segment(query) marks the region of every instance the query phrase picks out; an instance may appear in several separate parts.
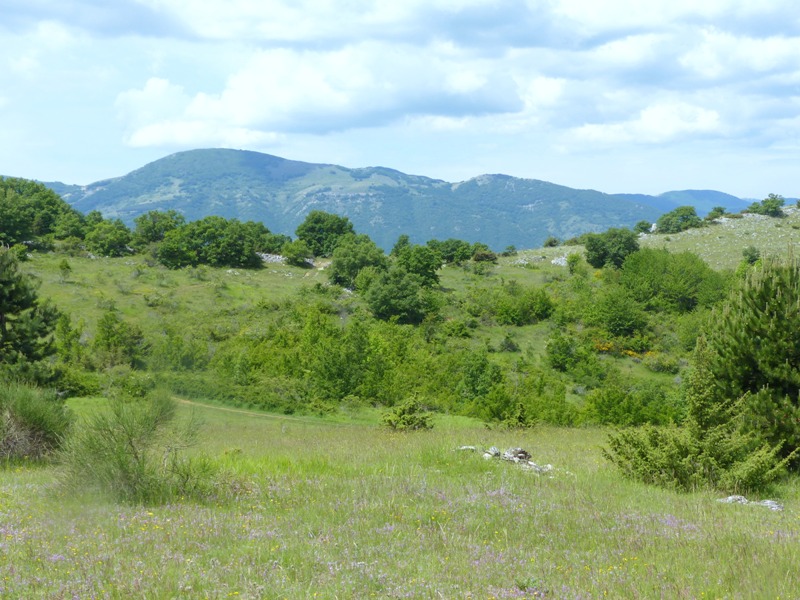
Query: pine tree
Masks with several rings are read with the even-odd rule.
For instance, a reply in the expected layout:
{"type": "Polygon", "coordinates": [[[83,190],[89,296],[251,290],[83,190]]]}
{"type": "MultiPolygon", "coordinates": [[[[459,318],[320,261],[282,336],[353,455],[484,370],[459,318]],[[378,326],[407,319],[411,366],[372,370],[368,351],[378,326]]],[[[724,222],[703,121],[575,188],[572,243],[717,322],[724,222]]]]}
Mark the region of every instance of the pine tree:
{"type": "Polygon", "coordinates": [[[40,361],[54,352],[52,335],[59,315],[58,310],[47,302],[40,302],[36,290],[36,284],[32,277],[18,271],[18,263],[12,252],[0,249],[0,364],[12,365],[40,361]]]}
{"type": "Polygon", "coordinates": [[[766,259],[761,266],[751,270],[745,279],[710,320],[712,327],[707,333],[710,356],[710,372],[722,398],[746,397],[745,427],[772,445],[783,444],[782,455],[787,456],[800,446],[800,407],[797,400],[800,395],[800,263],[791,255],[787,260],[766,259]]]}

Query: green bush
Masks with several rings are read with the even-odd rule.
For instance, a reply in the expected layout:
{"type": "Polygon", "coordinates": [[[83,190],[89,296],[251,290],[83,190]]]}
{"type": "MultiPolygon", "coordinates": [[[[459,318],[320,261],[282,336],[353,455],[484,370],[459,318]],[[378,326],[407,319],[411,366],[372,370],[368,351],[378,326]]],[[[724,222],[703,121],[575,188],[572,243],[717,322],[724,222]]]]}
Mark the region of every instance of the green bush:
{"type": "Polygon", "coordinates": [[[205,499],[212,495],[215,472],[208,460],[201,458],[186,459],[181,452],[191,445],[197,432],[197,423],[191,420],[181,426],[173,426],[176,404],[166,391],[158,391],[143,399],[133,399],[121,395],[111,399],[107,408],[94,411],[68,440],[61,452],[61,461],[63,465],[62,484],[66,490],[95,489],[109,495],[118,501],[142,504],[155,504],[183,498],[205,499]]]}
{"type": "Polygon", "coordinates": [[[785,474],[788,464],[795,457],[796,449],[781,459],[781,443],[773,445],[763,442],[759,435],[743,428],[747,414],[748,394],[737,398],[723,395],[712,371],[713,354],[703,338],[699,338],[694,357],[694,367],[688,378],[685,399],[688,416],[681,427],[658,428],[651,425],[621,431],[609,437],[609,448],[604,451],[605,456],[630,478],[664,487],[688,491],[700,488],[711,488],[732,492],[761,491],[785,474]]]}
{"type": "Polygon", "coordinates": [[[59,400],[54,391],[47,391],[32,387],[14,384],[0,385],[0,458],[7,459],[29,458],[38,459],[50,453],[61,445],[72,423],[72,417],[63,402],[59,400]]]}
{"type": "Polygon", "coordinates": [[[671,393],[661,385],[651,384],[642,384],[626,385],[614,378],[603,386],[591,391],[587,394],[582,416],[584,422],[596,424],[609,424],[621,426],[631,426],[647,424],[662,425],[680,421],[683,415],[681,408],[671,393]]]}
{"type": "Polygon", "coordinates": [[[422,407],[421,403],[416,395],[414,395],[384,414],[382,420],[383,425],[395,431],[432,430],[431,414],[422,407]]]}

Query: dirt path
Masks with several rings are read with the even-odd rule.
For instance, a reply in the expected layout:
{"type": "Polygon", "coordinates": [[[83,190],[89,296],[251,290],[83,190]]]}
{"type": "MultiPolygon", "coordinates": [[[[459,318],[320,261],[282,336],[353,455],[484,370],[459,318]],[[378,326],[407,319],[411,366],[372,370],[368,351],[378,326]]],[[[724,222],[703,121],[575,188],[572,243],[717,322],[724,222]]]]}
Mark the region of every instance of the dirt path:
{"type": "Polygon", "coordinates": [[[303,417],[298,417],[286,415],[279,415],[266,413],[244,409],[240,409],[207,404],[178,397],[174,397],[179,404],[206,409],[219,411],[275,420],[319,425],[340,426],[345,426],[345,424],[336,422],[325,421],[320,419],[311,419],[303,417]]]}

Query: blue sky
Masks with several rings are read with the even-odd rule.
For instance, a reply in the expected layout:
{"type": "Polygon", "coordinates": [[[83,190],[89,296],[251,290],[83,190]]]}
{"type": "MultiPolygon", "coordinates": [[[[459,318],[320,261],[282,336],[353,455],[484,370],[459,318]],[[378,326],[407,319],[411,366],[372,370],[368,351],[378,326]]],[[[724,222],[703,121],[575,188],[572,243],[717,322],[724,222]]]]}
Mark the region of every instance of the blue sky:
{"type": "Polygon", "coordinates": [[[791,0],[431,0],[1,0],[0,13],[0,174],[83,184],[120,175],[178,150],[208,147],[245,148],[303,161],[334,163],[350,167],[384,166],[450,181],[462,181],[484,173],[501,173],[610,192],[658,193],[676,189],[716,189],[744,197],[762,198],[771,193],[800,197],[800,4],[791,0]]]}

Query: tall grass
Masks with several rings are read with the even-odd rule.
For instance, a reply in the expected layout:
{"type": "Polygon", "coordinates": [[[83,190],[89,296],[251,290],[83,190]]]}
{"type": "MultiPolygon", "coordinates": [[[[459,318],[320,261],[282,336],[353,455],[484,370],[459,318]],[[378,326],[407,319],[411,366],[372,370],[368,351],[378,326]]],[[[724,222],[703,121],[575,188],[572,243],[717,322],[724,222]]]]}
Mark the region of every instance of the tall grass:
{"type": "Polygon", "coordinates": [[[214,504],[179,501],[156,507],[121,506],[77,492],[70,498],[48,494],[54,474],[50,469],[7,471],[0,473],[0,597],[17,598],[402,598],[793,598],[800,587],[800,516],[797,483],[781,488],[785,511],[718,503],[710,493],[681,495],[626,482],[601,457],[604,429],[569,430],[541,428],[523,432],[491,431],[481,427],[450,427],[441,420],[431,432],[396,434],[370,425],[349,425],[308,418],[273,418],[208,408],[199,411],[206,424],[198,452],[210,456],[242,485],[237,499],[214,504]],[[553,477],[539,476],[502,461],[483,459],[481,453],[457,449],[463,445],[521,447],[531,452],[535,461],[554,465],[553,477]]]}

